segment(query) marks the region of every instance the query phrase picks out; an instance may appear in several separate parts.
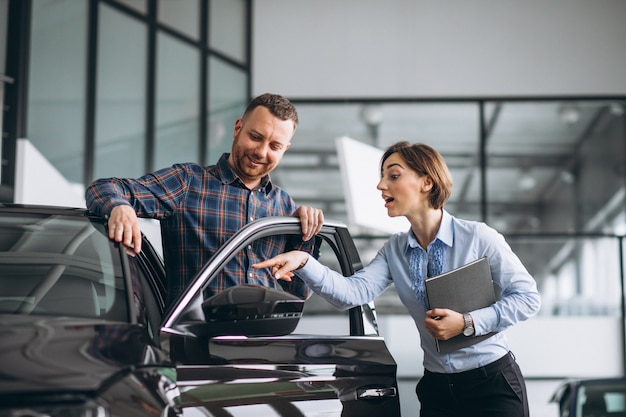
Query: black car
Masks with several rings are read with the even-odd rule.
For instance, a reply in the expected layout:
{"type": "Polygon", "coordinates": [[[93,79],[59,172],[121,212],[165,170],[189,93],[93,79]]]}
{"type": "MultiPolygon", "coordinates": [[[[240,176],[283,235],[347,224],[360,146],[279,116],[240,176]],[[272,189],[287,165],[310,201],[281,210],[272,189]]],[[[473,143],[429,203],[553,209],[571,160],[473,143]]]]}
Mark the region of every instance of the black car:
{"type": "MultiPolygon", "coordinates": [[[[165,309],[165,274],[161,257],[144,237],[141,254],[130,257],[123,247],[107,239],[105,219],[90,215],[86,210],[0,204],[0,417],[53,416],[87,417],[126,416],[377,416],[391,417],[400,415],[395,363],[377,329],[373,304],[356,307],[345,313],[345,334],[300,334],[297,327],[307,320],[309,301],[305,302],[281,291],[251,286],[237,286],[204,301],[203,290],[230,258],[256,240],[275,234],[301,234],[297,218],[273,217],[250,223],[222,246],[171,308],[165,309]]],[[[358,254],[346,226],[327,221],[320,234],[324,259],[348,275],[362,267],[358,254]]]]}
{"type": "Polygon", "coordinates": [[[559,404],[559,417],[626,417],[626,378],[622,377],[614,378],[570,379],[561,383],[550,400],[559,404]]]}

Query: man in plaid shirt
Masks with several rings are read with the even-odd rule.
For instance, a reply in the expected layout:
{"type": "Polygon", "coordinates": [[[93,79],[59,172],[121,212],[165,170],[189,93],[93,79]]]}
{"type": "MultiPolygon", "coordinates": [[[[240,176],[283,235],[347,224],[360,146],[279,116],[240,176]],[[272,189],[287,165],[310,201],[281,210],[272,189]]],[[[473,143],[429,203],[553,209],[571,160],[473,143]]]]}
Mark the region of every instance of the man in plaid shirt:
{"type": "Polygon", "coordinates": [[[139,253],[141,249],[141,235],[138,217],[151,218],[160,220],[167,278],[168,306],[178,297],[198,271],[222,244],[249,221],[268,216],[296,216],[300,218],[303,236],[301,240],[282,236],[268,237],[256,242],[234,258],[211,284],[205,296],[216,294],[226,288],[240,284],[255,284],[274,288],[279,285],[303,299],[309,296],[308,286],[295,277],[291,282],[277,284],[268,271],[252,269],[251,265],[279,254],[290,248],[313,249],[313,236],[320,231],[324,218],[321,210],[306,206],[297,206],[289,194],[272,183],[269,174],[278,164],[289,146],[298,124],[297,111],[290,101],[279,95],[263,94],[249,103],[242,117],[235,121],[231,153],[224,153],[215,165],[205,167],[192,163],[177,164],[135,179],[111,178],[95,180],[86,191],[87,208],[98,215],[108,216],[109,238],[125,245],[131,252],[139,253]]]}

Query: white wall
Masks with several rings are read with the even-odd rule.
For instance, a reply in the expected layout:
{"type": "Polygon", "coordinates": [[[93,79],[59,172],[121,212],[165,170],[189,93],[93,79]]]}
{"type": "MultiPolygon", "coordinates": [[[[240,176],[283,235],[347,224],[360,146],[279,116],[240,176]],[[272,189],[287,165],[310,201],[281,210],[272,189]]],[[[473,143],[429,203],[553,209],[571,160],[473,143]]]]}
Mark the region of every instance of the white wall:
{"type": "MultiPolygon", "coordinates": [[[[18,204],[35,204],[85,208],[84,189],[83,185],[69,182],[32,144],[27,138],[17,140],[16,159],[16,178],[14,202],[18,204]]],[[[162,258],[162,242],[159,222],[152,219],[139,219],[143,233],[145,234],[162,258]]]]}
{"type": "MultiPolygon", "coordinates": [[[[622,374],[622,368],[620,320],[618,317],[545,317],[537,316],[506,330],[507,339],[525,376],[529,378],[554,379],[574,377],[595,377],[618,376],[622,374]]],[[[402,378],[417,378],[423,375],[423,352],[420,347],[419,335],[411,317],[407,315],[378,315],[379,330],[398,365],[398,376],[402,378]]],[[[320,333],[320,329],[324,329],[323,333],[337,335],[348,334],[345,317],[331,316],[310,316],[304,315],[295,333],[320,333]]]]}
{"type": "Polygon", "coordinates": [[[626,23],[626,2],[615,0],[552,0],[548,1],[454,0],[441,1],[415,0],[260,0],[254,2],[252,79],[253,95],[269,91],[292,97],[431,97],[626,94],[626,23]]]}
{"type": "Polygon", "coordinates": [[[74,184],[65,179],[59,172],[32,144],[28,139],[18,139],[16,153],[15,188],[14,202],[21,204],[35,204],[52,205],[85,208],[84,189],[81,184],[74,184]]]}
{"type": "Polygon", "coordinates": [[[380,233],[406,232],[410,228],[410,224],[405,217],[389,217],[380,192],[376,187],[380,180],[380,174],[377,170],[371,168],[379,165],[383,153],[381,149],[355,140],[348,137],[341,137],[336,140],[338,159],[346,202],[350,228],[361,227],[380,233]],[[353,157],[358,154],[358,158],[353,157]]]}

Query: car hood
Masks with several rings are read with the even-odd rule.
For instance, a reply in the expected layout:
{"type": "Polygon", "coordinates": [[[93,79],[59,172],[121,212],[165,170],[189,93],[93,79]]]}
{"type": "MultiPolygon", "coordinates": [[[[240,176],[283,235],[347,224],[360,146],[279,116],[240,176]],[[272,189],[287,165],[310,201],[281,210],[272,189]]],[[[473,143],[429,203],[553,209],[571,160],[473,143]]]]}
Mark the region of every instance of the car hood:
{"type": "Polygon", "coordinates": [[[125,323],[108,323],[100,320],[60,317],[0,315],[0,390],[3,394],[16,393],[59,391],[91,391],[97,389],[107,380],[131,365],[151,362],[155,356],[147,348],[146,332],[142,327],[125,323]]]}

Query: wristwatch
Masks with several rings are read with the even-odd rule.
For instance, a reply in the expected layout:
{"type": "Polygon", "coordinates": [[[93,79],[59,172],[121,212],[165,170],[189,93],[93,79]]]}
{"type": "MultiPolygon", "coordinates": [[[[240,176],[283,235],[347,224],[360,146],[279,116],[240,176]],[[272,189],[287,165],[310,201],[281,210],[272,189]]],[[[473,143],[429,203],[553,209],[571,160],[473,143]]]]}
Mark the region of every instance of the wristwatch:
{"type": "Polygon", "coordinates": [[[463,314],[464,324],[463,336],[470,336],[474,335],[475,330],[473,324],[472,318],[471,318],[470,314],[467,313],[463,314]]]}

